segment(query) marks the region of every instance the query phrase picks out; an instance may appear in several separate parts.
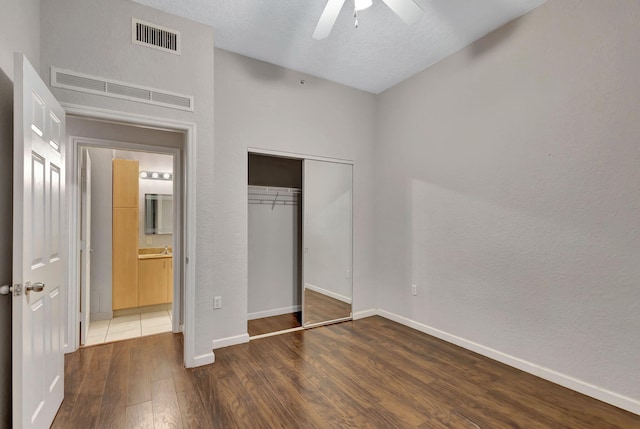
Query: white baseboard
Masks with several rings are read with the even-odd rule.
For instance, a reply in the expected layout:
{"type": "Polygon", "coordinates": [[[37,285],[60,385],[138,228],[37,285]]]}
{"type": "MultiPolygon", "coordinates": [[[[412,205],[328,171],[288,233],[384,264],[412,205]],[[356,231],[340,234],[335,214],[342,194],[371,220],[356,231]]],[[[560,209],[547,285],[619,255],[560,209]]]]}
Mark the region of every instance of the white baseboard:
{"type": "Polygon", "coordinates": [[[297,305],[295,306],[285,307],[268,310],[261,311],[250,313],[248,313],[248,320],[252,320],[261,318],[293,313],[301,311],[301,305],[297,305]]]}
{"type": "Polygon", "coordinates": [[[213,351],[208,353],[196,356],[194,358],[192,367],[197,367],[212,364],[215,362],[215,355],[213,351]]]}
{"type": "Polygon", "coordinates": [[[499,351],[451,334],[393,313],[378,308],[377,314],[388,319],[459,346],[544,379],[628,411],[640,415],[640,400],[628,397],[588,383],[572,377],[507,354],[499,351]]]}
{"type": "Polygon", "coordinates": [[[249,342],[249,335],[245,333],[240,335],[220,339],[212,341],[212,349],[217,349],[234,345],[241,344],[249,342]]]}
{"type": "Polygon", "coordinates": [[[357,320],[377,315],[378,313],[377,309],[369,309],[365,310],[356,312],[353,313],[353,320],[357,320]]]}
{"type": "Polygon", "coordinates": [[[319,287],[309,283],[305,283],[305,288],[307,288],[318,293],[322,294],[349,304],[353,303],[352,302],[352,298],[345,296],[339,294],[319,287]]]}

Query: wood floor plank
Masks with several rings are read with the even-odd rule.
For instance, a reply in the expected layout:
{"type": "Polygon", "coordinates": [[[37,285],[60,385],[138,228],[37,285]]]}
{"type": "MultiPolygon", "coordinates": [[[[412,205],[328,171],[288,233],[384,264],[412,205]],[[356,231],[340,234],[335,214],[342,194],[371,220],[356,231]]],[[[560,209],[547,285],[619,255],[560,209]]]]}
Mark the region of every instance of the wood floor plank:
{"type": "Polygon", "coordinates": [[[153,414],[154,428],[182,428],[182,417],[177,397],[173,383],[172,377],[151,382],[152,396],[153,414]]]}
{"type": "Polygon", "coordinates": [[[127,407],[125,413],[125,429],[154,429],[153,412],[153,406],[151,401],[144,402],[133,405],[127,407]]]}
{"type": "Polygon", "coordinates": [[[92,354],[90,363],[86,370],[86,374],[83,379],[77,399],[72,412],[69,418],[70,425],[67,427],[79,427],[92,428],[96,425],[98,416],[100,411],[109,368],[111,363],[113,348],[113,344],[108,344],[100,351],[95,350],[92,354]]]}
{"type": "Polygon", "coordinates": [[[197,428],[371,428],[472,429],[499,428],[640,429],[640,417],[396,323],[378,316],[255,340],[245,344],[216,350],[216,364],[186,370],[183,365],[183,339],[181,335],[169,333],[88,348],[65,357],[65,399],[54,423],[55,428],[131,427],[150,428],[170,427],[197,428]]]}
{"type": "Polygon", "coordinates": [[[314,291],[305,287],[304,294],[304,325],[323,322],[348,317],[351,315],[351,305],[323,294],[314,291]]]}
{"type": "Polygon", "coordinates": [[[81,349],[74,353],[66,355],[65,360],[65,396],[62,404],[53,423],[52,428],[59,428],[64,429],[66,422],[70,421],[73,410],[75,409],[78,398],[82,392],[82,385],[89,368],[95,347],[81,349]]]}
{"type": "Polygon", "coordinates": [[[130,352],[130,359],[127,392],[127,406],[151,401],[151,372],[149,362],[152,357],[153,353],[146,347],[144,342],[136,341],[130,352]]]}
{"type": "Polygon", "coordinates": [[[213,425],[208,416],[197,390],[186,390],[176,394],[181,415],[183,427],[186,428],[211,428],[213,425]]]}
{"type": "Polygon", "coordinates": [[[129,374],[130,353],[132,344],[128,341],[121,341],[123,342],[113,343],[113,351],[107,375],[104,392],[102,399],[100,411],[97,422],[96,428],[112,429],[125,428],[125,412],[127,397],[127,382],[129,374]]]}
{"type": "Polygon", "coordinates": [[[248,332],[249,336],[253,336],[295,328],[301,326],[301,315],[300,311],[295,313],[291,313],[268,317],[250,320],[248,322],[248,332]]]}

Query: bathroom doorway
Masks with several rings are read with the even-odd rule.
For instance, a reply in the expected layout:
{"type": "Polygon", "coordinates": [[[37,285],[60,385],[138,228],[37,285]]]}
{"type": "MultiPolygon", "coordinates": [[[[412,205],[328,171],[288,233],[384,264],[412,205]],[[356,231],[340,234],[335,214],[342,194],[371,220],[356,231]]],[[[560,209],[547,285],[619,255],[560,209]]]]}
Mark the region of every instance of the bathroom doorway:
{"type": "Polygon", "coordinates": [[[77,272],[79,318],[78,329],[79,345],[87,346],[165,332],[177,332],[181,330],[183,286],[182,266],[174,262],[174,255],[183,254],[181,173],[183,133],[80,118],[70,118],[67,133],[72,143],[78,175],[77,210],[78,259],[77,272]]]}

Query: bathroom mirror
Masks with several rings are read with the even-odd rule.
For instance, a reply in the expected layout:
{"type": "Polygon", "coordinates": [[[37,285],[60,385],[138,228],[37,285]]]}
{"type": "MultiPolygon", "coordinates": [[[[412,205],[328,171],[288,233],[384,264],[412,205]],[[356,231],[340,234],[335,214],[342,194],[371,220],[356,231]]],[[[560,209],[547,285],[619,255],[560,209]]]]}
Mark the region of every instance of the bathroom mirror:
{"type": "Polygon", "coordinates": [[[340,163],[311,160],[304,160],[303,171],[303,326],[307,327],[349,319],[352,314],[352,165],[340,163]]]}
{"type": "Polygon", "coordinates": [[[168,194],[145,194],[145,234],[149,235],[150,234],[172,234],[173,224],[173,196],[168,194]]]}

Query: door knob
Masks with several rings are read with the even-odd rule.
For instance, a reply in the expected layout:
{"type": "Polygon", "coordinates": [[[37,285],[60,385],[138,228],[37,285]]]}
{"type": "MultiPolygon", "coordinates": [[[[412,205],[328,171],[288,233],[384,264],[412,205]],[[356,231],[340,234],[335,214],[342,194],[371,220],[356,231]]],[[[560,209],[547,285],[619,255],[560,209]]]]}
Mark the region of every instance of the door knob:
{"type": "Polygon", "coordinates": [[[11,293],[13,291],[13,287],[9,285],[4,285],[0,286],[0,295],[7,295],[11,293]]]}
{"type": "Polygon", "coordinates": [[[36,282],[32,284],[30,282],[26,282],[25,285],[25,289],[26,293],[32,291],[36,292],[40,292],[45,288],[45,284],[42,282],[36,282]]]}

